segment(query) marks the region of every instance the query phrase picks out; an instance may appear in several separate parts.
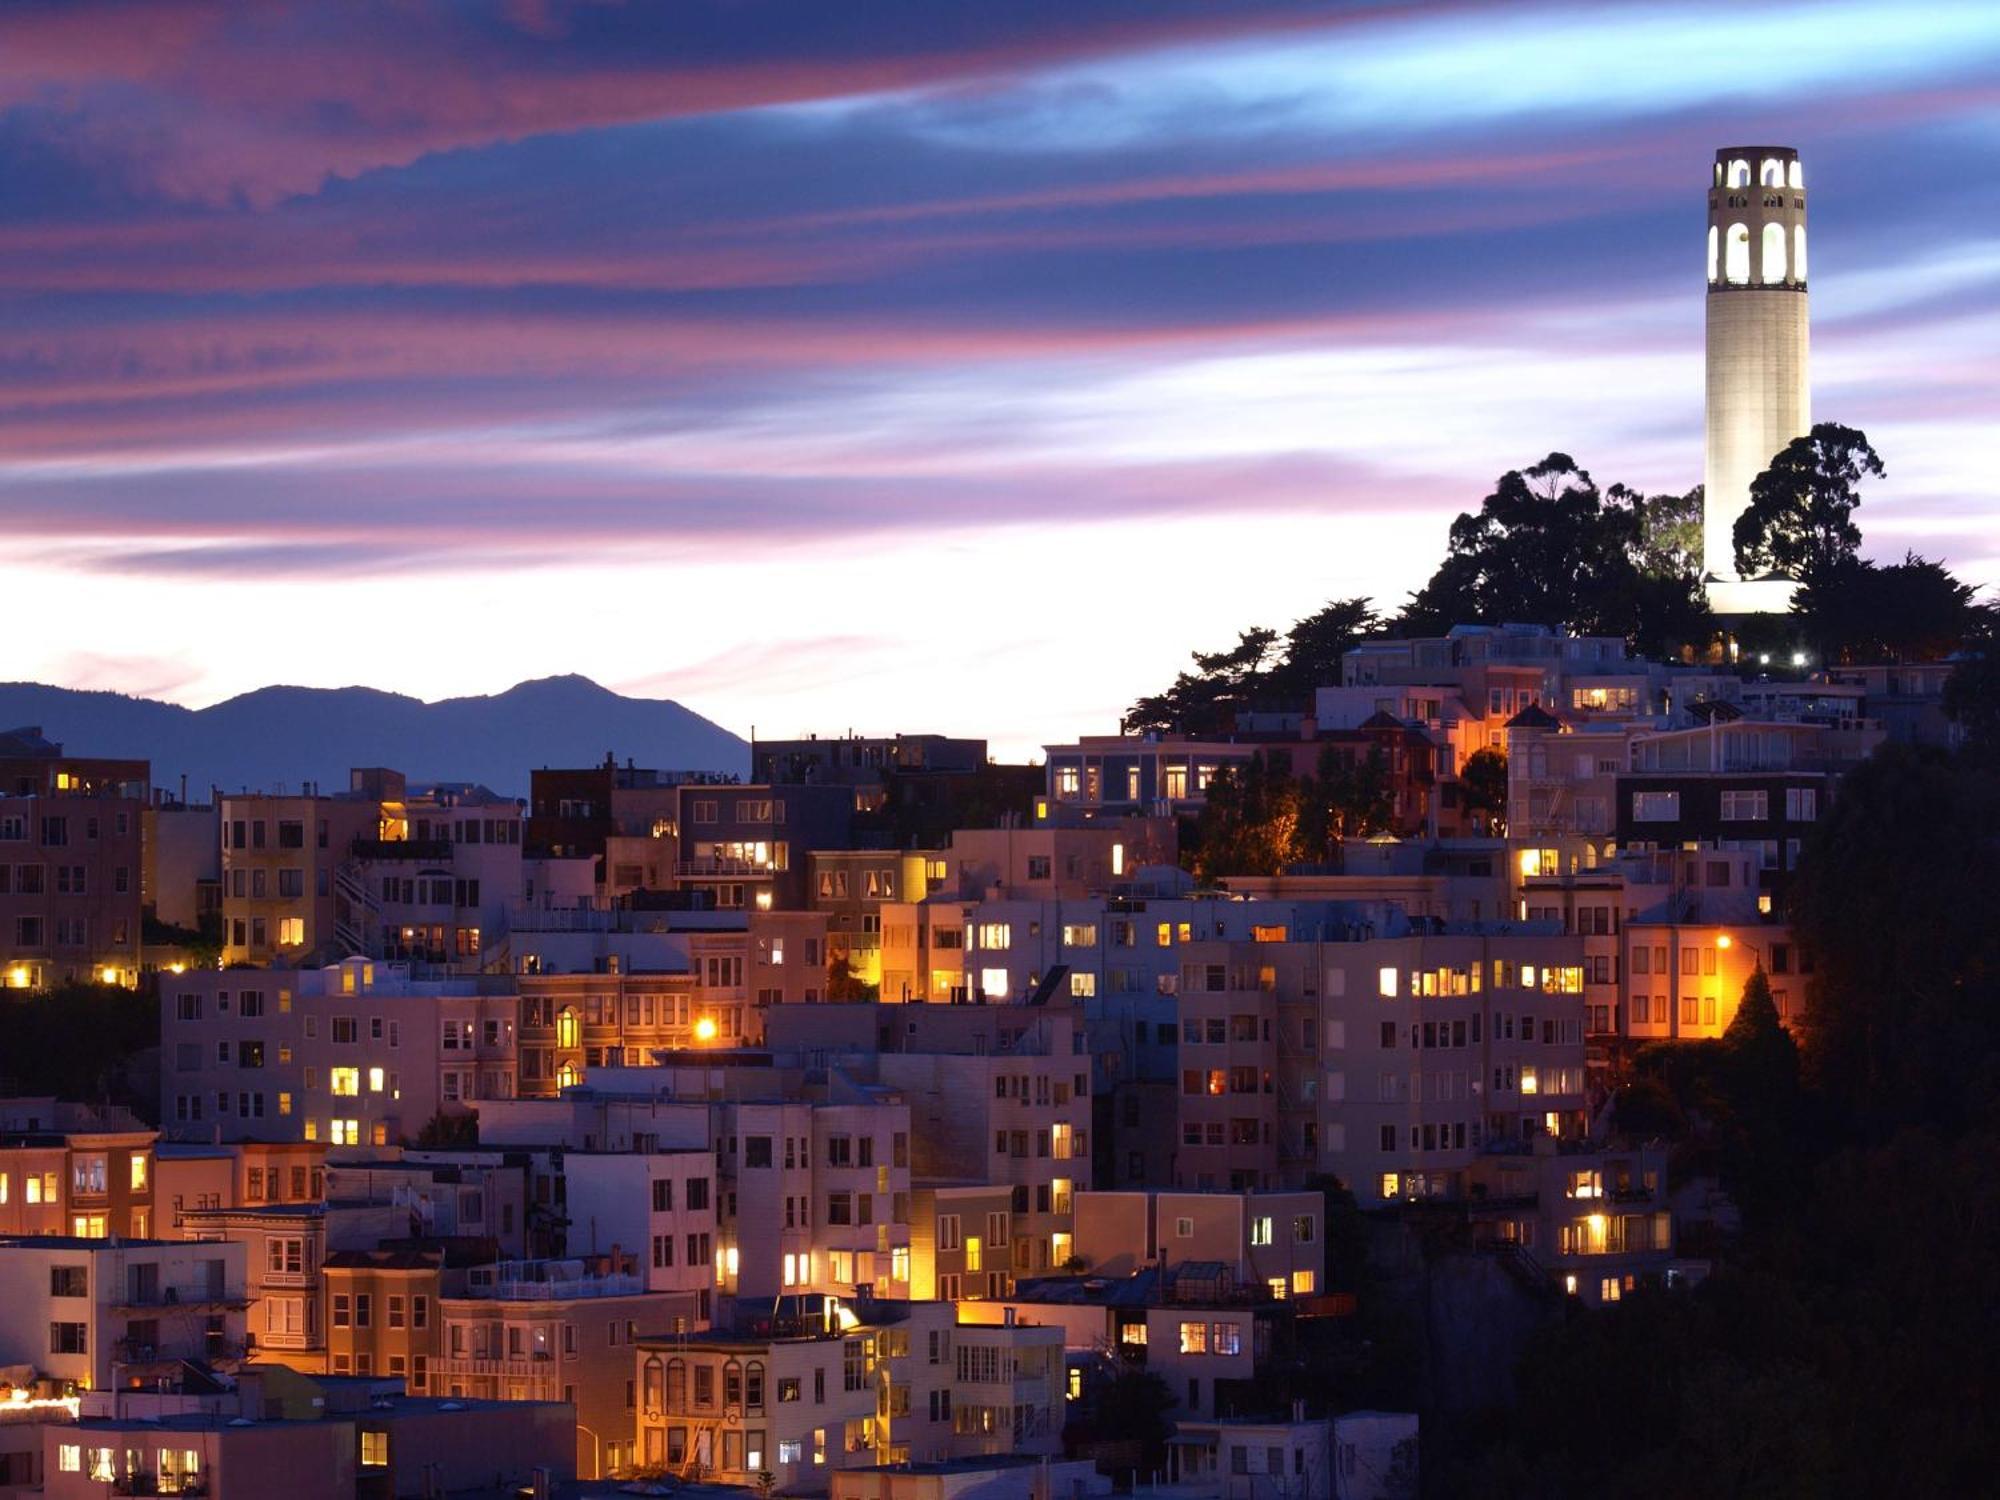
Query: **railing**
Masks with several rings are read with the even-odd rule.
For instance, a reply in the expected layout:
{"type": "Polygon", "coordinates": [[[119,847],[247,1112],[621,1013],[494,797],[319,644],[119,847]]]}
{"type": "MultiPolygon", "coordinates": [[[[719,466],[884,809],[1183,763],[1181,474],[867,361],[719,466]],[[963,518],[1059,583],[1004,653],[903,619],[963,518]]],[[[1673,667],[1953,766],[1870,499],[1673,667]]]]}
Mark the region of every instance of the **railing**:
{"type": "Polygon", "coordinates": [[[452,840],[428,839],[386,840],[357,837],[351,843],[351,852],[354,857],[364,859],[450,860],[454,847],[452,840]]]}
{"type": "Polygon", "coordinates": [[[518,1356],[446,1356],[436,1361],[433,1367],[433,1374],[533,1378],[549,1378],[547,1366],[552,1362],[552,1356],[544,1355],[533,1359],[526,1354],[518,1356]]]}
{"type": "Polygon", "coordinates": [[[600,1276],[539,1279],[516,1277],[499,1277],[490,1283],[470,1288],[469,1295],[504,1300],[559,1300],[637,1295],[645,1291],[644,1279],[636,1274],[614,1273],[600,1276]]]}
{"type": "Polygon", "coordinates": [[[191,1305],[240,1304],[248,1301],[244,1289],[205,1283],[174,1286],[126,1287],[121,1295],[114,1298],[111,1305],[118,1308],[156,1308],[191,1305]]]}
{"type": "Polygon", "coordinates": [[[676,872],[683,876],[703,876],[712,875],[768,877],[780,872],[774,865],[738,858],[710,856],[679,861],[676,872]]]}

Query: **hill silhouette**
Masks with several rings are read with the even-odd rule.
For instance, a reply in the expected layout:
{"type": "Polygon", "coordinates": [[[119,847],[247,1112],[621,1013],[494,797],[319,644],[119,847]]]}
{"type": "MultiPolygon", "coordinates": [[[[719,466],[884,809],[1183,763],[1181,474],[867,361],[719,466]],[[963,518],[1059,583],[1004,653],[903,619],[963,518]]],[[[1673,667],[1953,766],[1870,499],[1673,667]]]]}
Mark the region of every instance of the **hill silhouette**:
{"type": "Polygon", "coordinates": [[[366,687],[327,689],[272,685],[198,710],[110,692],[76,690],[34,683],[0,683],[0,729],[34,725],[73,754],[148,757],[156,784],[174,788],[184,774],[197,801],[214,785],[230,791],[319,782],[330,790],[345,787],[352,766],[388,766],[416,781],[478,781],[498,792],[525,796],[533,767],[596,765],[609,753],[643,766],[736,773],[747,771],[748,749],[744,740],[672,700],[625,698],[577,674],[526,681],[497,694],[431,702],[366,687]]]}

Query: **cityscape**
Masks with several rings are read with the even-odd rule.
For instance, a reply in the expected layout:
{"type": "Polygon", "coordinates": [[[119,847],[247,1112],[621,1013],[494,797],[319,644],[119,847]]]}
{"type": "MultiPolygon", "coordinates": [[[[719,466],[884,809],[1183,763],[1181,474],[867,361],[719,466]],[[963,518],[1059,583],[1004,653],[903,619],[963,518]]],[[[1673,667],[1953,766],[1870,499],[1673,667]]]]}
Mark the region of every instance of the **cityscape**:
{"type": "Polygon", "coordinates": [[[0,16],[0,154],[36,203],[0,226],[0,290],[23,340],[0,366],[0,486],[19,610],[0,693],[0,1500],[169,1495],[306,1500],[774,1500],[1342,1500],[1987,1494],[2000,1488],[2000,919],[2000,529],[1991,469],[1990,240],[1903,306],[1860,225],[1903,194],[1868,171],[1870,130],[1991,131],[2000,28],[1976,7],[1606,10],[1601,32],[1563,8],[1206,7],[933,7],[283,6],[266,13],[90,2],[0,16]],[[1573,205],[1517,221],[1517,187],[1546,200],[1655,155],[1605,215],[1669,233],[1660,292],[1629,326],[1586,300],[1516,392],[1439,406],[1441,367],[1484,340],[1436,236],[1497,281],[1540,276],[1514,231],[1613,235],[1573,205]],[[1430,213],[1437,188],[1472,197],[1412,248],[1379,307],[1290,304],[1293,250],[1374,261],[1385,205],[1430,213]],[[1712,23],[1753,40],[1787,19],[1835,29],[1773,70],[1769,103],[1631,70],[1620,47],[1680,62],[1712,23]],[[1295,430],[1317,347],[1377,353],[1355,455],[1295,430]],[[1577,330],[1637,347],[1698,322],[1700,356],[1617,390],[1577,330]],[[1401,158],[1363,163],[1391,94],[1417,79],[1460,91],[1418,103],[1401,158]],[[1562,113],[1530,57],[1604,62],[1562,113]],[[1247,246],[1270,281],[1206,301],[1247,246]],[[1906,310],[1906,388],[1872,341],[1906,310]],[[1436,285],[1437,326],[1399,298],[1436,285]]]}

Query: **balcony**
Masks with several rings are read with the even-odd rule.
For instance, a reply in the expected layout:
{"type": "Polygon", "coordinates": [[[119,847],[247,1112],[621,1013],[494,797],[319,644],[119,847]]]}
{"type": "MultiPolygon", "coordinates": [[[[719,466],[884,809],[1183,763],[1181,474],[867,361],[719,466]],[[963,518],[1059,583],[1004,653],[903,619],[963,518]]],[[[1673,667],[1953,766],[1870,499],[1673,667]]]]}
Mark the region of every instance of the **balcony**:
{"type": "Polygon", "coordinates": [[[352,841],[351,852],[354,857],[371,860],[401,860],[450,861],[453,851],[451,840],[427,839],[387,840],[357,837],[352,841]]]}
{"type": "Polygon", "coordinates": [[[676,867],[678,874],[684,877],[695,876],[720,876],[762,878],[771,878],[781,872],[774,866],[745,859],[720,856],[710,856],[680,860],[676,867]]]}
{"type": "Polygon", "coordinates": [[[198,1332],[185,1338],[156,1342],[127,1337],[114,1340],[112,1347],[114,1362],[131,1365],[144,1365],[190,1361],[212,1361],[242,1359],[247,1351],[244,1342],[220,1337],[208,1338],[198,1332]]]}
{"type": "Polygon", "coordinates": [[[142,1287],[129,1286],[109,1304],[115,1309],[156,1309],[166,1307],[239,1307],[248,1305],[247,1294],[240,1288],[203,1283],[176,1286],[142,1287]]]}

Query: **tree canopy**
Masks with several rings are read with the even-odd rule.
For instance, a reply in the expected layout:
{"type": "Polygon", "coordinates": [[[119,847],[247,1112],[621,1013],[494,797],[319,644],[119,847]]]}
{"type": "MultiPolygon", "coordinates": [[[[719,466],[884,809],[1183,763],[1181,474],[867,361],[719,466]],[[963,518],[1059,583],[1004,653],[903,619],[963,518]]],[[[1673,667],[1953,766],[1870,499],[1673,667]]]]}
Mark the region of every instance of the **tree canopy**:
{"type": "Polygon", "coordinates": [[[1182,672],[1164,693],[1138,698],[1123,719],[1124,730],[1200,736],[1231,733],[1239,713],[1261,707],[1300,711],[1310,708],[1314,689],[1341,681],[1341,655],[1381,624],[1368,598],[1336,599],[1294,624],[1282,635],[1267,626],[1243,630],[1235,646],[1221,651],[1193,653],[1194,672],[1182,672]]]}
{"type": "Polygon", "coordinates": [[[1943,564],[1910,552],[1901,563],[1879,565],[1853,556],[1824,567],[1794,595],[1793,611],[1818,646],[1823,660],[1858,663],[1936,660],[1953,653],[1975,627],[1977,616],[1973,588],[1957,579],[1943,564]]]}
{"type": "Polygon", "coordinates": [[[1738,568],[1747,578],[1773,573],[1810,584],[1855,558],[1861,537],[1852,515],[1860,503],[1859,483],[1864,475],[1883,477],[1886,468],[1862,431],[1833,423],[1820,423],[1782,450],[1751,484],[1749,504],[1735,523],[1732,539],[1738,568]]]}
{"type": "Polygon", "coordinates": [[[1503,475],[1475,513],[1461,514],[1450,527],[1447,555],[1427,583],[1413,595],[1395,623],[1403,634],[1439,634],[1462,623],[1536,622],[1584,634],[1623,636],[1643,651],[1674,655],[1683,644],[1706,645],[1712,628],[1696,565],[1687,518],[1699,515],[1700,493],[1649,500],[1617,484],[1606,491],[1566,453],[1551,453],[1538,464],[1503,475]]]}

